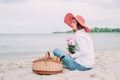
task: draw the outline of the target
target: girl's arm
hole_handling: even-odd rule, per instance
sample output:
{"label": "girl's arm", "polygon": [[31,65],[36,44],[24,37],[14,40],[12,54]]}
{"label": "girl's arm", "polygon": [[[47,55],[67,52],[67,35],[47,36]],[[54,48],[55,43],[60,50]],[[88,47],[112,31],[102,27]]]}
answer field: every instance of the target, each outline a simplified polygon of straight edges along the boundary
{"label": "girl's arm", "polygon": [[71,54],[72,59],[73,58],[77,58],[81,56],[81,57],[87,55],[85,53],[88,51],[89,47],[89,43],[86,36],[84,35],[77,35],[75,38],[79,48],[80,48],[80,51],[75,52],[75,54]]}

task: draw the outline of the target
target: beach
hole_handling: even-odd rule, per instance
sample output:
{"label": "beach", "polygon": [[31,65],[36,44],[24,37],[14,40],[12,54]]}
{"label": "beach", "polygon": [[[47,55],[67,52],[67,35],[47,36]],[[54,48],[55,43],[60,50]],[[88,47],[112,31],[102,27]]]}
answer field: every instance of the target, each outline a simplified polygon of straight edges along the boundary
{"label": "beach", "polygon": [[44,52],[49,51],[52,53],[52,52],[54,48],[61,48],[62,50],[66,50],[66,37],[73,35],[74,34],[0,34],[0,80],[120,80],[119,74],[120,74],[120,50],[120,44],[119,46],[120,40],[120,34],[116,33],[95,33],[91,34],[90,35],[94,43],[95,55],[95,64],[92,70],[86,71],[78,71],[76,70],[72,71],[65,68],[64,68],[62,73],[57,74],[53,75],[39,75],[32,72],[32,62],[37,59],[45,56]]}
{"label": "beach", "polygon": [[120,80],[120,75],[119,77],[120,71],[120,50],[107,50],[101,51],[103,50],[99,50],[95,51],[95,64],[92,70],[84,71],[78,71],[76,70],[72,71],[65,68],[64,68],[62,73],[57,74],[53,75],[39,75],[32,72],[32,61],[39,58],[39,56],[37,55],[26,57],[12,58],[4,59],[0,59],[0,80]]}

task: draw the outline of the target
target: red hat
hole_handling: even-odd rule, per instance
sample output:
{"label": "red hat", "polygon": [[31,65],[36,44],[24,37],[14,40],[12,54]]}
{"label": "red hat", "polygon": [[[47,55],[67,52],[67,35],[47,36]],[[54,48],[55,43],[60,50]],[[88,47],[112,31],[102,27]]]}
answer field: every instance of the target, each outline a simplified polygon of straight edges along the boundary
{"label": "red hat", "polygon": [[75,18],[84,28],[85,32],[90,32],[90,29],[85,25],[85,21],[83,17],[79,15],[75,16],[74,17],[72,13],[69,13],[65,15],[64,22],[65,23],[72,28],[71,22],[72,24],[72,19]]}

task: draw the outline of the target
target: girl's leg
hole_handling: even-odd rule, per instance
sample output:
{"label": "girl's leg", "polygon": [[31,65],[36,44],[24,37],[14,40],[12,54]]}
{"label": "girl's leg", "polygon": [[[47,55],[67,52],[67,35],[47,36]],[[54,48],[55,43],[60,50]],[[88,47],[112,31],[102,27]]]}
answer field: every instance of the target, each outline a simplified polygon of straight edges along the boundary
{"label": "girl's leg", "polygon": [[75,60],[68,55],[68,54],[57,48],[53,50],[53,54],[59,58],[61,58],[64,54],[65,56],[62,60],[63,64],[68,68],[72,70],[76,70],[75,69],[82,71],[89,70],[92,68],[87,68],[75,62]]}
{"label": "girl's leg", "polygon": [[82,71],[84,71],[92,69],[93,68],[87,68],[77,63],[74,65],[76,65],[76,69]]}
{"label": "girl's leg", "polygon": [[76,68],[75,62],[76,63],[74,59],[69,56],[68,54],[61,50],[57,48],[53,50],[53,54],[59,58],[61,58],[64,54],[65,56],[62,60],[63,64],[68,68],[72,70],[75,70]]}

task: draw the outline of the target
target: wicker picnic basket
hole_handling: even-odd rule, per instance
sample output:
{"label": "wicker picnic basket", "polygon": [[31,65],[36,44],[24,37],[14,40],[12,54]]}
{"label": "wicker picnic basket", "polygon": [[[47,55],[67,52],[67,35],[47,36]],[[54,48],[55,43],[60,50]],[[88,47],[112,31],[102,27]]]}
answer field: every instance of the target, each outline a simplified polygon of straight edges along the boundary
{"label": "wicker picnic basket", "polygon": [[45,58],[41,58],[33,61],[32,67],[32,71],[38,74],[54,74],[61,73],[63,69],[63,65],[59,58],[55,57],[50,57],[50,53],[48,52],[47,51]]}

